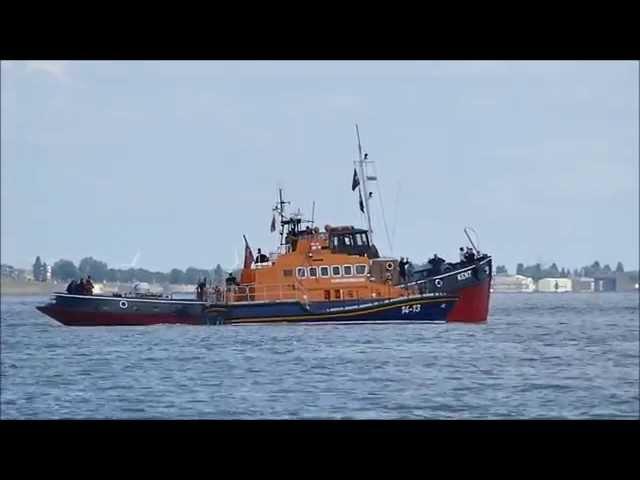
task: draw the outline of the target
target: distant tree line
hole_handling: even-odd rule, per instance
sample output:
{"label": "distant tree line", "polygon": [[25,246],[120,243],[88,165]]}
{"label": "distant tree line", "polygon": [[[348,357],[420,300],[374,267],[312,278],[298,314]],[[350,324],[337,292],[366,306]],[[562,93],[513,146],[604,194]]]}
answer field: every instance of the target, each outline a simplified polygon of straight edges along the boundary
{"label": "distant tree line", "polygon": [[542,278],[561,278],[570,276],[571,272],[569,268],[563,267],[560,270],[555,262],[550,265],[551,266],[545,268],[539,263],[532,265],[525,266],[521,263],[518,263],[516,270],[516,274],[526,276],[538,280]]}
{"label": "distant tree line", "polygon": [[37,256],[32,268],[33,277],[35,281],[46,282],[47,280],[47,273],[48,267],[46,262],[42,262],[39,256]]}
{"label": "distant tree line", "polygon": [[[138,281],[143,282],[165,284],[196,284],[201,278],[206,278],[215,284],[222,285],[229,271],[222,268],[220,264],[210,270],[202,269],[191,266],[184,270],[174,268],[167,272],[152,271],[140,268],[119,269],[109,268],[107,263],[97,260],[92,257],[84,257],[77,266],[70,260],[62,259],[55,262],[51,268],[51,276],[53,280],[68,281],[90,275],[96,282],[116,282],[129,283]],[[517,263],[516,274],[525,276],[538,280],[542,278],[581,277],[607,276],[625,272],[623,264],[618,262],[614,271],[607,263],[603,267],[597,259],[590,265],[571,270],[565,267],[559,269],[556,263],[552,263],[549,267],[544,267],[539,263],[526,266],[522,263]],[[32,267],[34,281],[47,282],[47,263],[37,256]],[[18,270],[10,265],[2,264],[2,277],[18,277]],[[508,269],[503,265],[497,265],[495,273],[499,275],[509,275]],[[427,263],[408,266],[408,271],[427,267]],[[233,274],[239,279],[240,272],[237,268]]]}
{"label": "distant tree line", "polygon": [[[168,283],[175,284],[195,284],[201,279],[206,278],[214,284],[223,284],[228,272],[224,270],[220,264],[211,269],[202,269],[191,266],[183,270],[175,268],[168,272],[152,271],[141,268],[115,269],[109,268],[107,263],[90,257],[84,257],[77,266],[71,260],[61,259],[55,262],[51,269],[51,276],[54,280],[67,281],[90,275],[95,282],[120,282],[124,283],[141,282],[164,284]],[[38,281],[46,281],[47,266],[38,256],[33,266],[34,279]],[[237,271],[233,273],[238,276]]]}
{"label": "distant tree line", "polygon": [[[615,271],[607,264],[602,267],[599,261],[596,261],[589,266],[585,266],[579,269],[573,269],[573,271],[565,267],[558,269],[556,263],[552,263],[550,267],[543,268],[540,263],[526,266],[522,263],[518,263],[516,269],[516,274],[526,276],[538,280],[542,278],[584,277],[604,276],[613,275],[617,272],[624,273],[624,265],[620,262],[617,263]],[[496,274],[508,274],[507,269],[503,266],[496,267]]]}
{"label": "distant tree line", "polygon": [[624,273],[624,267],[622,263],[618,262],[614,271],[608,264],[601,267],[600,262],[596,261],[589,266],[584,266],[579,270],[575,270],[576,276],[583,276],[587,277],[600,276],[605,276],[612,275],[615,273]]}

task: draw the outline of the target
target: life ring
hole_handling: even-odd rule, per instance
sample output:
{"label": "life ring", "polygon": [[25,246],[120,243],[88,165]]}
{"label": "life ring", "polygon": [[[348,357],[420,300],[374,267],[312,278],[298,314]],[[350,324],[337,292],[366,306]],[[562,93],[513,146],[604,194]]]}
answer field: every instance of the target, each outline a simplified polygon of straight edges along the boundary
{"label": "life ring", "polygon": [[128,305],[127,301],[123,300],[121,300],[119,306],[121,307],[119,308],[125,309],[129,306]]}
{"label": "life ring", "polygon": [[441,286],[442,288],[443,283],[441,279],[436,279],[434,283],[435,283],[436,287],[440,288]]}
{"label": "life ring", "polygon": [[386,269],[390,271],[393,270],[394,266],[393,262],[387,262],[385,266],[386,266]]}

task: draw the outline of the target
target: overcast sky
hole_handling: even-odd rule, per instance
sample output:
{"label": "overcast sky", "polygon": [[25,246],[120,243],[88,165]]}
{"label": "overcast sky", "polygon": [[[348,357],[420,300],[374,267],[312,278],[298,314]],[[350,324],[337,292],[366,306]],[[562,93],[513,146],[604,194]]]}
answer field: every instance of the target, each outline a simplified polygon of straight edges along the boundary
{"label": "overcast sky", "polygon": [[[512,271],[517,263],[557,262],[559,267],[580,267],[598,259],[602,264],[622,261],[627,269],[638,269],[639,239],[638,62],[365,62],[361,61],[205,62],[1,62],[1,262],[27,268],[38,254],[50,264],[61,257],[77,262],[87,255],[117,266],[127,263],[139,252],[137,266],[150,269],[231,267],[242,252],[242,234],[246,234],[252,246],[270,250],[279,239],[268,231],[277,186],[284,186],[287,198],[309,215],[315,199],[317,223],[365,225],[350,187],[356,149],[354,122],[358,122],[365,151],[377,162],[380,192],[374,187],[374,238],[382,253],[423,261],[435,252],[451,260],[464,242],[463,226],[470,225],[479,233],[480,247]],[[391,245],[387,239],[379,201],[381,196]]]}

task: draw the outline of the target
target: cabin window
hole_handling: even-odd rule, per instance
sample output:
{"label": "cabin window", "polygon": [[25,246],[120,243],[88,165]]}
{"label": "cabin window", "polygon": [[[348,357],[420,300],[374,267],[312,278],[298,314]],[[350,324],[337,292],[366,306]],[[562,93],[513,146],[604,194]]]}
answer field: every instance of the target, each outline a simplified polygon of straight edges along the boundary
{"label": "cabin window", "polygon": [[352,276],[353,274],[353,269],[351,265],[343,265],[343,276]]}
{"label": "cabin window", "polygon": [[349,247],[353,245],[352,239],[350,235],[346,235],[342,238],[344,238],[344,244]]}
{"label": "cabin window", "polygon": [[306,278],[306,271],[305,267],[297,267],[296,272],[297,277],[300,278]]}
{"label": "cabin window", "polygon": [[367,272],[367,265],[365,264],[357,264],[359,265],[355,265],[355,271],[356,275],[364,276]]}
{"label": "cabin window", "polygon": [[362,246],[364,245],[362,235],[363,234],[359,233],[354,235],[355,243],[358,246]]}
{"label": "cabin window", "polygon": [[334,298],[337,299],[341,299],[341,291],[340,289],[336,289],[335,291],[334,289]]}
{"label": "cabin window", "polygon": [[317,267],[309,267],[308,271],[309,275],[309,277],[316,277],[318,276]]}
{"label": "cabin window", "polygon": [[286,277],[291,277],[293,274],[293,270],[291,269],[284,269],[283,272],[283,276]]}
{"label": "cabin window", "polygon": [[320,269],[320,277],[321,277],[325,278],[330,276],[329,266],[321,266]]}
{"label": "cabin window", "polygon": [[331,268],[333,277],[340,277],[341,275],[341,267],[339,266],[332,266]]}
{"label": "cabin window", "polygon": [[328,301],[330,300],[330,290],[324,290],[324,299]]}
{"label": "cabin window", "polygon": [[333,238],[332,236],[332,247],[335,249],[337,249],[339,245],[339,238],[338,236],[334,236]]}

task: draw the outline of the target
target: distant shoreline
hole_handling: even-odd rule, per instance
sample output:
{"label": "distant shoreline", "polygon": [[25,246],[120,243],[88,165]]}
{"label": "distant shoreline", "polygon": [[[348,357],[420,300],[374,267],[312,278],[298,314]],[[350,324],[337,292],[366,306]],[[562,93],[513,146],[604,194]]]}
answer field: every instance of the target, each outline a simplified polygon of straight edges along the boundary
{"label": "distant shoreline", "polygon": [[56,291],[63,291],[66,286],[61,283],[38,282],[34,281],[29,282],[25,281],[19,281],[8,279],[3,279],[0,283],[0,292],[1,296],[23,296],[44,295],[48,295]]}
{"label": "distant shoreline", "polygon": [[[67,286],[67,282],[42,282],[18,280],[2,278],[0,282],[0,296],[40,296],[49,295],[55,292],[64,292]],[[109,283],[101,284],[96,283],[96,293],[109,294],[118,291],[129,291],[133,284],[111,284]],[[173,293],[190,294],[195,292],[195,285],[164,285],[166,286],[155,286],[165,294]],[[102,293],[100,289],[103,289]]]}

